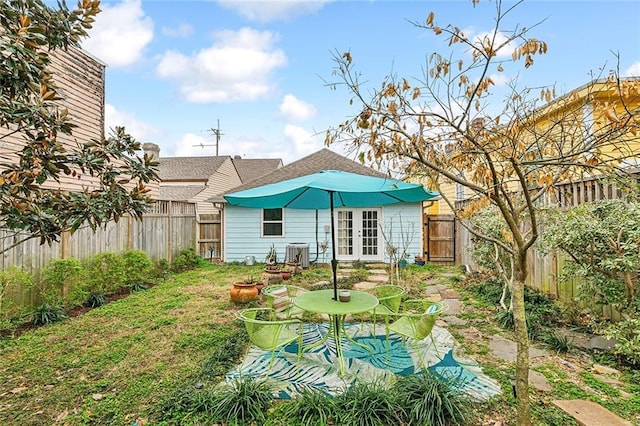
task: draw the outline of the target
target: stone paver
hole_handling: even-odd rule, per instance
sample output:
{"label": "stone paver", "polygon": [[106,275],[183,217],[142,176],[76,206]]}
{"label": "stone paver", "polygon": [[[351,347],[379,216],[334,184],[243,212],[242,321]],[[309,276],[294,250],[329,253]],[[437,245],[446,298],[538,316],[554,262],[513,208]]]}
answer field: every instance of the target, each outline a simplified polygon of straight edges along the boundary
{"label": "stone paver", "polygon": [[559,408],[574,417],[579,424],[585,426],[629,426],[633,425],[595,402],[580,400],[555,400],[551,402]]}
{"label": "stone paver", "polygon": [[[475,327],[465,327],[468,321],[455,316],[463,310],[464,304],[459,300],[460,296],[458,291],[440,283],[437,279],[426,281],[427,285],[425,292],[428,300],[445,302],[449,307],[446,315],[439,318],[437,324],[444,327],[451,326],[462,326],[457,331],[467,340],[479,342],[483,340],[481,333]],[[581,426],[632,426],[632,424],[594,402],[581,400],[557,400],[552,403],[573,417]],[[498,335],[492,335],[489,339],[489,347],[492,355],[509,362],[515,362],[517,351],[517,343]],[[591,349],[610,350],[615,343],[600,336],[586,336],[566,330],[568,336],[573,338],[573,343],[582,348]],[[383,269],[370,269],[367,281],[356,283],[353,288],[357,290],[366,291],[371,289],[380,284],[389,282],[388,273]],[[529,370],[529,384],[539,392],[551,392],[553,388],[545,376],[535,370]],[[616,386],[623,384],[618,380],[604,375],[616,375],[619,371],[595,364],[593,368],[596,377],[606,383]],[[528,353],[531,359],[548,356],[548,352],[531,346]],[[340,269],[340,276],[347,276],[354,270],[347,267]],[[580,368],[561,359],[566,366]],[[449,274],[448,276],[457,276],[457,274]]]}
{"label": "stone paver", "polygon": [[616,343],[615,341],[607,339],[601,336],[594,336],[590,341],[590,349],[593,349],[606,351],[610,351]]}
{"label": "stone paver", "polygon": [[353,287],[356,290],[366,291],[375,288],[378,284],[378,283],[366,281],[365,281],[354,284]]}
{"label": "stone paver", "polygon": [[624,383],[617,379],[606,376],[604,376],[599,374],[595,374],[592,376],[603,382],[611,385],[620,386],[624,386]]}
{"label": "stone paver", "polygon": [[534,370],[529,370],[529,385],[538,391],[543,392],[549,392],[553,390],[553,388],[548,381],[544,375]]}
{"label": "stone paver", "polygon": [[448,310],[445,312],[449,315],[456,315],[462,312],[463,308],[463,305],[461,301],[457,299],[443,299],[442,301],[448,305]]}
{"label": "stone paver", "polygon": [[590,340],[593,336],[585,336],[584,333],[579,333],[575,331],[565,328],[561,328],[557,331],[568,337],[573,344],[578,347],[584,349],[590,349]]}
{"label": "stone paver", "polygon": [[439,302],[443,299],[442,298],[439,293],[435,293],[433,294],[427,295],[426,299],[433,302]]}
{"label": "stone paver", "polygon": [[482,335],[479,330],[474,327],[470,326],[472,327],[463,328],[456,331],[466,340],[477,343],[477,342],[481,342],[483,340]]}
{"label": "stone paver", "polygon": [[388,282],[388,276],[386,275],[382,275],[370,274],[367,279],[369,281],[379,283],[384,283]]}
{"label": "stone paver", "polygon": [[445,285],[441,285],[440,284],[436,285],[430,285],[425,288],[425,290],[426,294],[430,295],[431,294],[440,294],[441,289],[442,290],[445,290],[447,287]]}
{"label": "stone paver", "polygon": [[599,374],[620,375],[620,371],[614,368],[598,364],[594,364],[592,368],[594,372],[595,372]]}
{"label": "stone paver", "polygon": [[457,317],[452,315],[448,315],[441,318],[447,324],[451,325],[462,326],[467,325],[468,321]]}
{"label": "stone paver", "polygon": [[[515,362],[517,351],[517,343],[498,335],[492,335],[489,339],[489,348],[493,356],[497,357],[506,361]],[[529,351],[529,359],[548,356],[546,351],[530,346]]]}
{"label": "stone paver", "polygon": [[447,288],[440,291],[440,293],[443,299],[459,299],[460,297],[459,292],[454,289]]}

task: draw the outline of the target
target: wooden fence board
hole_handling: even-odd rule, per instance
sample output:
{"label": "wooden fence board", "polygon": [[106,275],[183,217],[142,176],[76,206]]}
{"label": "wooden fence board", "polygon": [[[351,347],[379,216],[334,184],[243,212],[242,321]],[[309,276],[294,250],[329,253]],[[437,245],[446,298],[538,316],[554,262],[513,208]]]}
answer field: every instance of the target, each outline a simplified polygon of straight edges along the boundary
{"label": "wooden fence board", "polygon": [[[599,306],[581,301],[577,301],[579,281],[575,279],[563,282],[559,280],[559,275],[567,260],[566,255],[559,253],[551,253],[544,256],[535,249],[530,251],[527,260],[529,271],[528,285],[546,294],[553,296],[566,303],[578,303],[581,307],[590,309],[596,314],[615,321],[620,320],[620,313],[610,306]],[[588,202],[619,198],[624,195],[621,189],[599,177],[593,177],[583,180],[563,183],[556,186],[551,202],[555,203],[563,208],[567,208]],[[472,242],[470,233],[462,226],[457,226],[456,263],[469,265],[477,270],[477,265],[473,259],[471,252]],[[540,227],[539,231],[541,235],[545,231]],[[459,205],[462,206],[465,200]]]}

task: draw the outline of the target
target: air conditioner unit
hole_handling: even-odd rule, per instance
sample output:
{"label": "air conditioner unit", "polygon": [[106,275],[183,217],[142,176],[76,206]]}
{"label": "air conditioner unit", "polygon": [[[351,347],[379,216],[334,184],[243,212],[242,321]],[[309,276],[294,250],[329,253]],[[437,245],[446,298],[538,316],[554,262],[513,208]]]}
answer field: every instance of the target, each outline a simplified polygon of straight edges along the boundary
{"label": "air conditioner unit", "polygon": [[301,250],[301,258],[300,263],[303,268],[309,268],[309,245],[306,243],[289,243],[286,247],[286,254],[285,261],[293,261],[295,258],[299,250]]}

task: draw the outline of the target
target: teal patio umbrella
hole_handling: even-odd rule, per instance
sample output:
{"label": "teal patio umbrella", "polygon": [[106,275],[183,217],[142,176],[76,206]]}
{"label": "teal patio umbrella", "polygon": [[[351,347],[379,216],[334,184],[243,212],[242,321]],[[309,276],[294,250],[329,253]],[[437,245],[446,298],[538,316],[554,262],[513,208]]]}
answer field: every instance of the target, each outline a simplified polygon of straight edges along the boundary
{"label": "teal patio umbrella", "polygon": [[413,203],[432,199],[438,196],[437,192],[425,190],[423,186],[419,184],[405,182],[389,178],[382,178],[362,175],[336,170],[323,170],[319,172],[279,182],[224,195],[228,204],[242,207],[267,209],[278,208],[307,209],[330,209],[331,215],[332,266],[333,278],[334,299],[337,300],[337,265],[334,226],[334,208],[345,207],[361,208],[382,206],[397,203]]}

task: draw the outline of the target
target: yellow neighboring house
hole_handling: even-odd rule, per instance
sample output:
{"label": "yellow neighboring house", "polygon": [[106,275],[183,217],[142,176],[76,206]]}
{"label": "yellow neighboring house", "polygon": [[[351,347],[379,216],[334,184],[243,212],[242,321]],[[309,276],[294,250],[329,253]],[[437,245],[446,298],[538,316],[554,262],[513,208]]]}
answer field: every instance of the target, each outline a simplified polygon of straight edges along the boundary
{"label": "yellow neighboring house", "polygon": [[[492,131],[481,119],[473,122],[486,130],[487,141],[496,138],[505,137],[504,128],[509,127],[511,132],[519,132],[509,141],[528,141],[545,142],[549,145],[541,149],[535,148],[532,152],[541,152],[545,155],[556,155],[561,148],[552,144],[562,140],[563,152],[573,152],[572,160],[586,164],[595,162],[596,154],[600,161],[615,165],[634,167],[640,166],[640,76],[615,80],[595,80],[533,111],[525,117],[519,118],[520,123],[497,127]],[[442,199],[425,208],[425,213],[431,215],[450,215],[454,213],[444,199],[448,199],[454,204],[474,198],[472,191],[457,183],[442,180],[439,188],[429,188],[438,191],[442,194]],[[579,175],[577,167],[564,176],[560,183],[589,178],[583,168]],[[543,90],[542,97],[547,99],[551,98],[551,93]],[[595,143],[598,139],[605,143]],[[426,188],[431,186],[424,182]]]}

